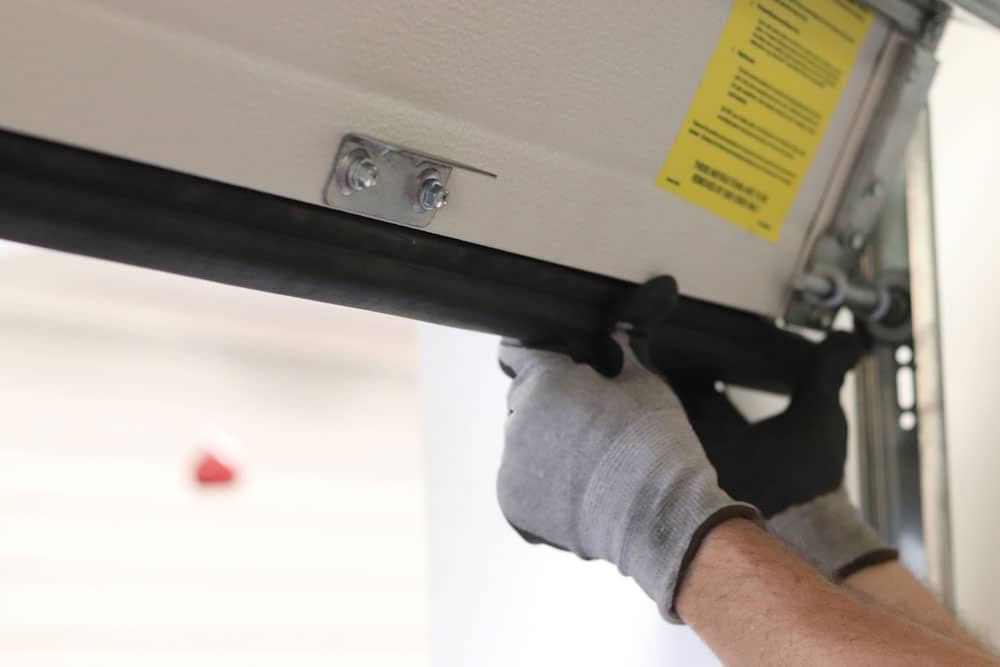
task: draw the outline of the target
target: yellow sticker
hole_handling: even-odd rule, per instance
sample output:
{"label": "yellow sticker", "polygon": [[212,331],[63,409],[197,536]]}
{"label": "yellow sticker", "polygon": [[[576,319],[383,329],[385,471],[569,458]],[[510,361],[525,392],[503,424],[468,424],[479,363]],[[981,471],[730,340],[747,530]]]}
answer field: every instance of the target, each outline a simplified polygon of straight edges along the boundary
{"label": "yellow sticker", "polygon": [[781,228],[823,136],[875,14],[852,0],[734,0],[732,11],[683,126],[657,178],[656,185],[775,243],[780,237]]}

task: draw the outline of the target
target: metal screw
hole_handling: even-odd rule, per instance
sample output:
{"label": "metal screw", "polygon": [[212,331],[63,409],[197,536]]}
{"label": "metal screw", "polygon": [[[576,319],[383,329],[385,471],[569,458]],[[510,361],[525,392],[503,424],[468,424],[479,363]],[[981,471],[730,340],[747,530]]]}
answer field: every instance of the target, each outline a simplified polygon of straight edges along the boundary
{"label": "metal screw", "polygon": [[359,154],[357,155],[352,155],[346,170],[345,179],[346,190],[345,194],[366,190],[375,186],[377,181],[378,171],[377,167],[373,161],[365,154]]}
{"label": "metal screw", "polygon": [[425,212],[431,212],[441,208],[447,203],[449,193],[436,170],[429,170],[422,175],[422,180],[416,195],[416,199],[415,203],[417,208]]}

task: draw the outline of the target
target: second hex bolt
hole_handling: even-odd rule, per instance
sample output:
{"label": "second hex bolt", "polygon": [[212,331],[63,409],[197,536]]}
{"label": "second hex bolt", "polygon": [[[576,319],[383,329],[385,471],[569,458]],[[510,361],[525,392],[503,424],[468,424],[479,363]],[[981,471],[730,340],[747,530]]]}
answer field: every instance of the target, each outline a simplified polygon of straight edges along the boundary
{"label": "second hex bolt", "polygon": [[430,212],[441,208],[447,203],[449,192],[441,180],[439,172],[433,169],[430,169],[421,174],[421,179],[416,193],[414,205],[419,210]]}

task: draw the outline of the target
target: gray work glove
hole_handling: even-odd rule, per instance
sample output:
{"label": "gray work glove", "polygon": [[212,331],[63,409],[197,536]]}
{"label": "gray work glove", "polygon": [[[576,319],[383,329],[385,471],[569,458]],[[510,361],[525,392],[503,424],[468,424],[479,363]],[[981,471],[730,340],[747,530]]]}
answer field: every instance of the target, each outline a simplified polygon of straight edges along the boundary
{"label": "gray work glove", "polygon": [[625,339],[617,339],[624,352],[622,371],[609,379],[561,354],[525,348],[511,342],[501,343],[500,365],[513,380],[509,392],[505,447],[498,479],[499,504],[507,520],[524,538],[568,550],[585,559],[602,559],[616,564],[622,573],[633,578],[656,603],[667,620],[681,622],[674,610],[674,599],[684,571],[705,535],[715,525],[729,518],[742,517],[761,522],[756,507],[735,501],[719,488],[715,474],[674,393],[662,380],[641,365]]}
{"label": "gray work glove", "polygon": [[717,471],[721,487],[737,499],[752,503],[764,513],[770,532],[786,543],[825,575],[836,582],[865,567],[897,558],[897,554],[866,524],[849,501],[843,488],[844,468],[847,452],[847,423],[838,398],[845,373],[855,365],[862,349],[855,337],[840,333],[831,335],[816,350],[814,358],[802,370],[787,409],[777,416],[752,424],[714,386],[713,378],[669,377],[681,400],[708,456]]}

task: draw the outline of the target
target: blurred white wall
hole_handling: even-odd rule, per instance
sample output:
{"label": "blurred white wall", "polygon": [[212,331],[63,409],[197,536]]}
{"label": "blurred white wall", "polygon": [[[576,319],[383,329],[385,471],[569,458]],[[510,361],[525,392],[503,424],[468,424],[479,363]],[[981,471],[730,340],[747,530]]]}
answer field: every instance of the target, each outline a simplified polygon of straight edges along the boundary
{"label": "blurred white wall", "polygon": [[[372,667],[427,664],[425,508],[415,362],[415,325],[410,322],[55,253],[20,249],[0,255],[0,665],[49,667],[346,665]],[[192,462],[200,444],[211,443],[217,429],[242,443],[240,479],[234,487],[205,490],[192,484]]]}
{"label": "blurred white wall", "polygon": [[945,414],[948,443],[957,604],[964,619],[995,645],[1000,644],[1000,616],[995,612],[1000,594],[1000,574],[996,556],[1000,551],[1000,439],[996,427],[997,403],[1000,396],[1000,224],[1000,191],[996,175],[1000,174],[1000,86],[995,72],[1000,61],[1000,32],[963,19],[948,28],[940,52],[941,67],[932,92],[931,108],[944,377]]}

